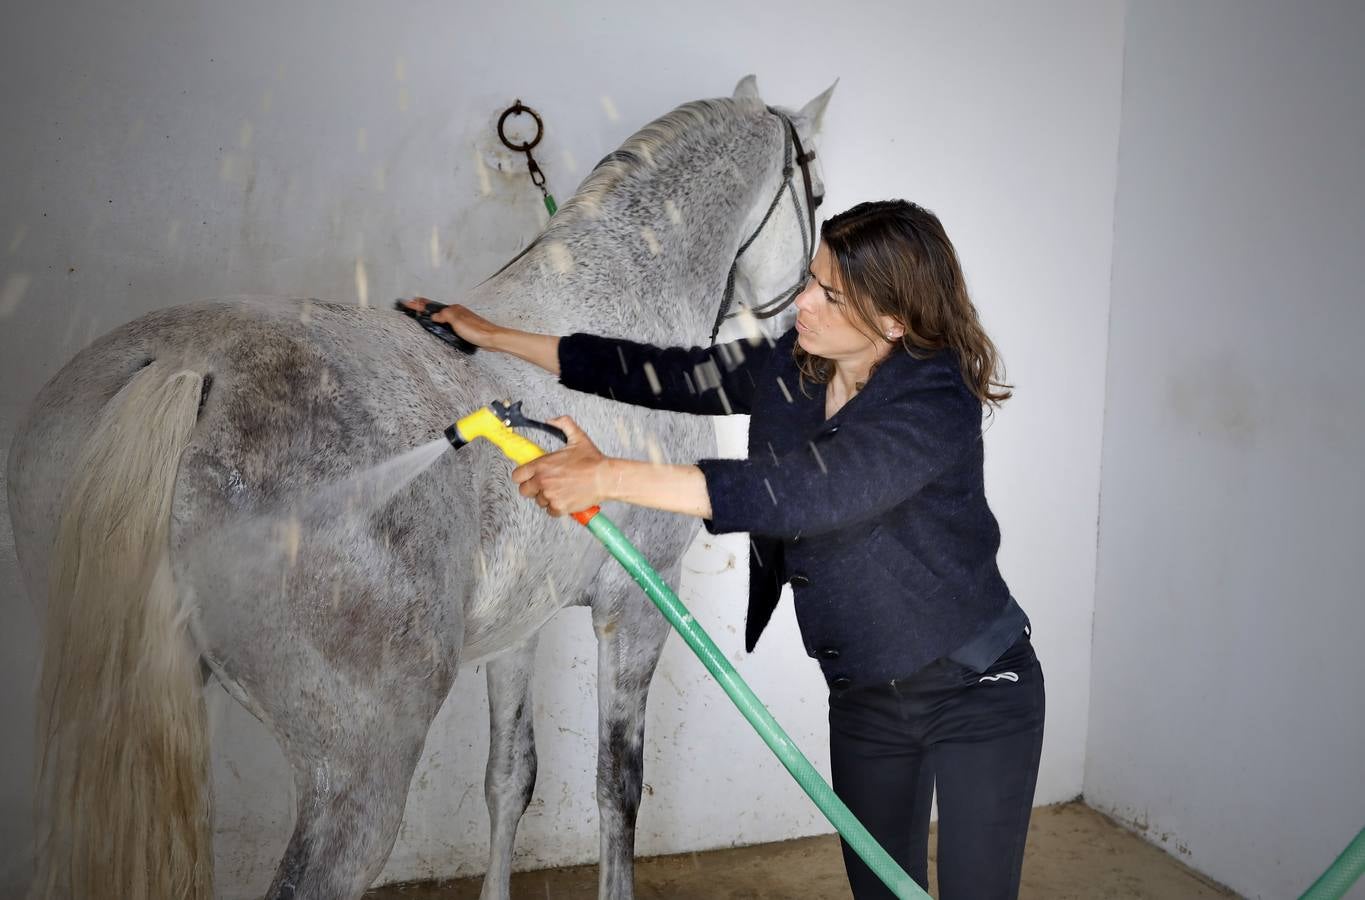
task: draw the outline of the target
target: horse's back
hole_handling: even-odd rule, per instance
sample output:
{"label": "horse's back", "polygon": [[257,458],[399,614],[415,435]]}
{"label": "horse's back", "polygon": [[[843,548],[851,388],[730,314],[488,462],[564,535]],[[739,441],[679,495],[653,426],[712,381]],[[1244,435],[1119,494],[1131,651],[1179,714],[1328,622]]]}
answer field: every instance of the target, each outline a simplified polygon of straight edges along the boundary
{"label": "horse's back", "polygon": [[[179,580],[194,580],[186,555],[217,544],[216,559],[226,559],[234,549],[245,558],[278,531],[329,486],[413,446],[438,438],[465,393],[478,390],[478,375],[395,313],[305,300],[244,299],[191,304],[154,311],[109,333],[75,356],[40,392],[16,438],[9,458],[11,506],[18,550],[31,591],[41,599],[62,497],[70,472],[105,407],[137,373],[153,362],[169,371],[190,370],[204,377],[198,420],[181,457],[172,506],[171,541]],[[369,559],[332,560],[346,590],[371,594],[379,587],[356,574],[383,577],[397,568],[422,574],[413,550],[395,564],[393,555],[405,553],[403,536],[420,530],[434,544],[449,539],[436,514],[468,493],[468,478],[426,478],[421,492],[411,490],[377,510],[347,510],[366,527],[352,529],[350,552],[362,537],[384,547]],[[291,564],[308,551],[340,553],[343,547],[310,546],[307,530],[277,538],[293,545]],[[257,598],[236,597],[222,607],[256,607],[264,586],[251,584],[239,574],[232,584]],[[219,584],[190,584],[202,605],[224,586]],[[309,590],[295,590],[295,605],[311,603]],[[339,528],[336,515],[326,527],[335,538]],[[235,568],[250,570],[253,559],[241,558]],[[436,468],[449,469],[451,460],[438,460]],[[234,536],[240,547],[221,544]]]}
{"label": "horse's back", "polygon": [[[191,370],[205,377],[198,421],[182,454],[173,498],[171,540],[178,584],[194,593],[209,644],[260,644],[261,659],[320,628],[329,654],[353,638],[382,640],[381,632],[438,631],[441,648],[471,660],[512,647],[565,605],[587,600],[584,588],[608,558],[583,531],[563,527],[518,498],[496,451],[480,442],[445,456],[380,509],[337,510],[336,486],[389,458],[438,437],[453,419],[496,398],[535,392],[533,416],[572,412],[610,455],[636,455],[641,448],[621,441],[620,407],[561,388],[498,356],[463,357],[393,312],[316,301],[249,298],[182,305],[150,313],[105,335],[72,359],[41,391],[10,455],[10,481],[17,542],[30,585],[41,591],[65,478],[105,405],[148,363]],[[639,424],[687,457],[711,446],[702,422],[640,410]],[[669,548],[694,529],[664,514],[627,508],[622,521],[643,544]],[[297,583],[278,572],[282,552]],[[347,597],[365,598],[358,609]]]}

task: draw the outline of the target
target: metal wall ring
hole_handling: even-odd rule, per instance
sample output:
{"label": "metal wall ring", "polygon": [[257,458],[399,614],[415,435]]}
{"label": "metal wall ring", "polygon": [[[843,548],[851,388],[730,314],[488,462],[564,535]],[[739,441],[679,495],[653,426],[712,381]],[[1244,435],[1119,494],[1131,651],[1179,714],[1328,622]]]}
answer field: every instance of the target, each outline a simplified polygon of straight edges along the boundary
{"label": "metal wall ring", "polygon": [[[498,121],[497,129],[500,139],[509,149],[519,152],[528,152],[539,144],[543,134],[543,122],[539,114],[529,107],[524,106],[518,98],[514,105],[503,112]],[[505,133],[504,128],[507,119],[515,115],[524,114],[532,116],[536,124],[536,131],[534,136],[529,142],[518,144],[509,140]]]}

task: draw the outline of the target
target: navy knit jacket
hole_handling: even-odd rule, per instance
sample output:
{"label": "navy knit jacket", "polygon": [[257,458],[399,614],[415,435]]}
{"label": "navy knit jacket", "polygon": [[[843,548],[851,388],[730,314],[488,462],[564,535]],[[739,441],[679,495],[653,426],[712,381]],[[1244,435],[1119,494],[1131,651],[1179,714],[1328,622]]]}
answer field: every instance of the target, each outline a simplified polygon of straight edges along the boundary
{"label": "navy knit jacket", "polygon": [[[980,403],[966,386],[951,352],[921,360],[896,350],[878,366],[863,389],[826,420],[825,386],[802,380],[792,353],[797,334],[790,330],[774,343],[741,341],[705,348],[665,348],[580,333],[560,339],[560,379],[566,387],[641,406],[704,415],[749,414],[748,459],[700,459],[713,511],[705,526],[711,533],[751,533],[750,601],[745,644],[751,651],[777,603],[782,584],[790,580],[805,650],[819,661],[829,685],[837,688],[907,677],[938,657],[948,656],[998,625],[1005,610],[1019,611],[997,569],[999,529],[984,496]],[[997,642],[1001,650],[1019,636],[1017,623],[1009,622],[1014,633]]]}

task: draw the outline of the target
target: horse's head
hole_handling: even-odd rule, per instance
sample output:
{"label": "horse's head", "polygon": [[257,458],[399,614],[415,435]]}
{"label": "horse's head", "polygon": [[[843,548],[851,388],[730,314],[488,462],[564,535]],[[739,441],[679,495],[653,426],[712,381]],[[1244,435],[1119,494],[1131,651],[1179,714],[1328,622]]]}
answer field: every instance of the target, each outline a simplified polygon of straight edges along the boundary
{"label": "horse's head", "polygon": [[825,192],[815,145],[835,84],[797,110],[763,103],[755,76],[749,75],[739,81],[732,97],[736,102],[764,107],[778,123],[774,143],[775,163],[770,168],[767,187],[758,193],[757,203],[748,213],[743,236],[722,310],[723,317],[736,323],[740,333],[755,337],[762,334],[773,338],[791,328],[796,309],[790,304],[806,279],[806,270],[818,240],[816,210]]}
{"label": "horse's head", "polygon": [[[813,146],[833,87],[797,110],[764,104],[752,75],[740,82],[732,97],[689,102],[646,125],[598,164],[533,244],[495,276],[551,278],[558,292],[573,278],[575,291],[590,299],[626,294],[622,308],[634,310],[633,333],[649,341],[697,341],[729,321],[726,338],[777,336],[792,326],[791,300],[804,283],[806,268],[815,249],[814,210],[824,190]],[[523,286],[501,290],[504,295],[535,295]]]}

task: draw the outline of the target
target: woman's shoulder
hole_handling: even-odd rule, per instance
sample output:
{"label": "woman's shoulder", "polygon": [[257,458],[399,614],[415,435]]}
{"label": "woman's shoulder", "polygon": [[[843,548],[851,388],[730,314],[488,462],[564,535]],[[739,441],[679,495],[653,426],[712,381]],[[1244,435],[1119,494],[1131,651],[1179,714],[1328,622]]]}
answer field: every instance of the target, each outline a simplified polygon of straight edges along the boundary
{"label": "woman's shoulder", "polygon": [[956,410],[978,417],[981,411],[980,403],[967,386],[955,353],[950,350],[943,350],[935,353],[916,355],[906,351],[898,351],[884,360],[867,384],[867,390],[883,402],[899,404],[929,405]]}

